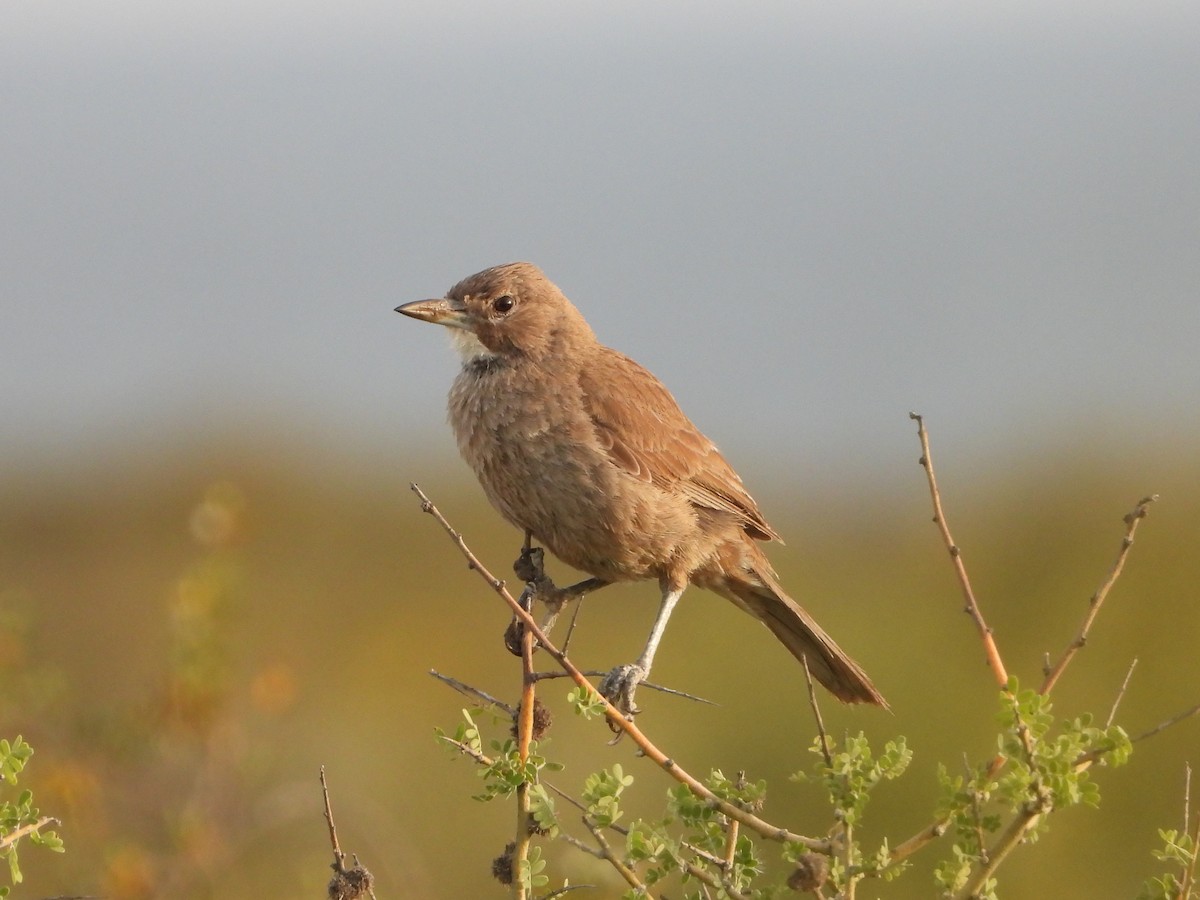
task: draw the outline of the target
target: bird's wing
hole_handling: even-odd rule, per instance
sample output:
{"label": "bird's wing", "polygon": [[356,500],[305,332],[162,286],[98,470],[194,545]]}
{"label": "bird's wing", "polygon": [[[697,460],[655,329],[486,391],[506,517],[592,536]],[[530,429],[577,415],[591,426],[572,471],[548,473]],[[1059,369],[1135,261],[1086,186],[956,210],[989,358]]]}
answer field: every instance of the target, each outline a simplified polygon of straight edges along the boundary
{"label": "bird's wing", "polygon": [[689,420],[665,386],[647,370],[616,351],[604,347],[580,371],[580,386],[600,444],[607,450],[614,463],[636,477],[663,488],[681,492],[694,505],[731,513],[739,518],[750,535],[761,540],[781,540],[767,522],[737,475],[713,443]]}

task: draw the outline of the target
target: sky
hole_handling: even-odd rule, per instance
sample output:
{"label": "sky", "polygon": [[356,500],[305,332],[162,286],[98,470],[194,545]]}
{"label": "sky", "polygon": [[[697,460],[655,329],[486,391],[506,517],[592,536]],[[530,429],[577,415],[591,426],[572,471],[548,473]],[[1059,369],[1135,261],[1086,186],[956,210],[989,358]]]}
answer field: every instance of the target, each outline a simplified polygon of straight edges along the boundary
{"label": "sky", "polygon": [[1120,455],[1194,444],[1200,373],[1200,6],[1193,3],[1092,4],[1072,3],[548,3],[5,2],[0,21],[0,459],[55,466],[226,434],[251,442],[278,434],[299,445],[396,455],[398,466],[422,452],[453,454],[443,402],[458,363],[443,334],[392,312],[398,303],[439,295],[472,271],[519,258],[537,262],[585,314],[601,338],[651,368],[735,463],[885,479],[913,462],[912,409],[964,457],[1101,442]]}

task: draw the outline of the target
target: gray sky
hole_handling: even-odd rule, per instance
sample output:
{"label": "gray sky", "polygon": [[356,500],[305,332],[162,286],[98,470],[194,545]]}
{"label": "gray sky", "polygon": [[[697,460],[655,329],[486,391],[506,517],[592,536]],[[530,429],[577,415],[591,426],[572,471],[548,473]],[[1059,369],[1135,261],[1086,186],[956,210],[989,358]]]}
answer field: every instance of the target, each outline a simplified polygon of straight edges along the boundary
{"label": "gray sky", "polygon": [[57,462],[229,428],[249,434],[284,429],[322,446],[354,446],[405,454],[427,445],[452,453],[442,402],[457,363],[441,334],[391,312],[399,302],[440,294],[465,274],[513,258],[537,261],[585,313],[601,337],[658,373],[701,427],[735,458],[880,473],[911,464],[916,450],[906,412],[917,408],[963,454],[1100,437],[1118,450],[1194,440],[1200,374],[1200,4],[1150,2],[1109,9],[1088,3],[908,4],[529,3],[71,2],[0,7],[0,457]]}

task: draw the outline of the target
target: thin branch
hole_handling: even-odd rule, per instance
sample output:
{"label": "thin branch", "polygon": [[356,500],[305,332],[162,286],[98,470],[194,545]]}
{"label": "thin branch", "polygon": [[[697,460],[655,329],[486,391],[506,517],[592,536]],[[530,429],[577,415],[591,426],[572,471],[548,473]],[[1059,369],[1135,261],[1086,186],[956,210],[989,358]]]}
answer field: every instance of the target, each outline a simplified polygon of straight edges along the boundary
{"label": "thin branch", "polygon": [[512,706],[481,690],[431,668],[429,674],[464,695],[475,698],[483,702],[487,707],[498,709],[511,716],[516,712]]}
{"label": "thin branch", "polygon": [[443,734],[438,736],[440,740],[454,747],[480,765],[488,768],[494,764],[494,760],[490,757],[478,750],[463,742]]}
{"label": "thin branch", "polygon": [[[492,766],[495,760],[467,744],[445,735],[439,735],[440,739],[485,768]],[[572,795],[548,781],[542,781],[543,786],[586,815],[589,809]],[[725,863],[720,857],[685,841],[681,843],[682,847],[719,869]],[[599,858],[603,855],[560,829],[560,837]],[[689,862],[684,862],[692,874],[703,880],[701,873],[709,874],[704,869]],[[606,827],[626,838],[630,831],[623,826],[613,823]],[[710,886],[719,887],[719,882],[713,880]]]}
{"label": "thin branch", "polygon": [[50,825],[61,826],[61,821],[55,817],[43,816],[36,821],[20,827],[0,838],[0,851],[6,850],[17,842],[23,837],[36,833],[42,828]]}
{"label": "thin branch", "polygon": [[1136,743],[1156,735],[1161,732],[1179,723],[1200,713],[1200,703],[1164,721],[1131,739],[1131,743]]}
{"label": "thin branch", "polygon": [[[686,841],[682,841],[681,846],[710,864],[719,868],[723,865],[723,860],[715,854],[700,848]],[[573,796],[550,782],[542,782],[545,787],[586,815],[588,811],[587,807]],[[630,829],[615,823],[610,823],[607,828],[624,837],[628,837]],[[702,867],[696,866],[697,871],[705,871]],[[691,862],[684,862],[688,866],[693,866]],[[719,885],[713,883],[714,887]],[[561,833],[565,836],[565,832]]]}
{"label": "thin branch", "polygon": [[1014,817],[991,848],[980,847],[981,861],[958,896],[963,900],[971,900],[977,896],[1008,855],[1038,824],[1042,817],[1054,811],[1052,792],[1047,788],[1039,771],[1035,757],[1034,739],[1029,727],[1021,715],[1017,698],[1009,694],[1016,725],[1016,729],[1030,774],[1029,788],[1031,797]]}
{"label": "thin branch", "polygon": [[932,462],[928,435],[921,415],[910,412],[910,418],[917,422],[922,455],[919,462],[926,472],[934,512],[933,521],[938,527],[951,558],[966,603],[965,610],[975,623],[983,643],[987,662],[999,687],[1003,690],[1007,689],[1008,675],[991,629],[985,621],[974,594],[962,557],[961,550],[953,539],[944,512]]}
{"label": "thin branch", "polygon": [[325,773],[325,768],[322,764],[320,768],[320,776],[324,805],[324,816],[327,822],[335,862],[333,868],[339,872],[344,872],[345,855],[340,847],[334,822],[328,788]]}
{"label": "thin branch", "polygon": [[[1180,900],[1188,900],[1196,881],[1197,862],[1200,857],[1200,810],[1195,815],[1194,823],[1190,831],[1191,845],[1191,855],[1181,883],[1178,896]],[[1186,768],[1184,829],[1187,830],[1190,813],[1190,807],[1191,765]]]}
{"label": "thin branch", "polygon": [[[980,791],[972,789],[971,793],[972,813],[974,819],[975,835],[982,859],[986,860],[988,854],[983,823],[983,816],[980,799]],[[964,766],[969,781],[972,774],[971,767],[964,752]]]}
{"label": "thin branch", "polygon": [[[1150,729],[1130,739],[1130,743],[1137,743],[1154,736],[1179,723],[1200,713],[1200,703],[1162,722]],[[1097,748],[1081,755],[1074,763],[1074,769],[1079,770],[1087,767],[1110,752],[1110,748]]]}
{"label": "thin branch", "polygon": [[[889,865],[894,865],[907,859],[944,835],[949,827],[950,818],[941,818],[933,822],[914,835],[894,847],[889,857]],[[1135,743],[1151,737],[1189,718],[1200,714],[1200,704],[1197,705],[1162,722],[1130,740]],[[1086,768],[1111,751],[1105,748],[1099,748],[1081,755],[1073,764],[1076,769]],[[993,758],[984,777],[985,782],[991,780],[1003,766],[1005,759],[999,755]],[[1112,709],[1114,713],[1117,706],[1128,685],[1133,669],[1132,664]],[[1111,724],[1112,714],[1110,715],[1106,728]]]}
{"label": "thin branch", "polygon": [[[721,706],[718,702],[688,692],[647,681],[639,682],[638,689],[645,688],[691,701],[712,706]],[[572,677],[569,672],[560,671],[545,671],[534,673],[533,678],[538,681]],[[601,670],[580,670],[583,675],[589,677],[602,677],[609,673]]]}
{"label": "thin branch", "polygon": [[1136,656],[1131,662],[1121,686],[1115,698],[1105,723],[1106,730],[1111,726],[1116,714],[1118,708],[1126,693],[1134,671],[1138,663]]}
{"label": "thin branch", "polygon": [[1134,541],[1134,536],[1140,522],[1147,514],[1149,505],[1158,499],[1158,495],[1151,495],[1142,498],[1131,512],[1124,517],[1126,531],[1116,558],[1106,578],[1090,599],[1088,611],[1077,635],[1067,647],[1055,665],[1046,671],[1045,679],[1038,693],[1045,695],[1051,690],[1077,652],[1086,644],[1091,627],[1110,590],[1120,575]]}
{"label": "thin branch", "polygon": [[1040,809],[1037,804],[1031,804],[1019,815],[1013,819],[992,848],[985,853],[986,857],[982,865],[976,870],[958,895],[961,900],[970,900],[977,897],[985,884],[991,878],[1010,852],[1023,841],[1025,837],[1038,823],[1045,810]]}
{"label": "thin branch", "polygon": [[829,740],[819,707],[813,680],[806,655],[802,660],[810,703],[818,729],[822,754],[827,768],[832,769],[833,763]]}
{"label": "thin branch", "polygon": [[598,886],[590,884],[581,884],[577,885],[566,885],[540,897],[538,900],[555,900],[572,892],[579,890],[594,890]]}
{"label": "thin branch", "polygon": [[328,895],[335,900],[353,900],[366,894],[375,900],[373,888],[374,876],[360,864],[357,856],[353,858],[354,865],[348,868],[344,865],[346,856],[340,847],[334,822],[324,766],[320,766],[320,777],[324,806],[324,815],[328,826],[334,859],[330,867],[335,872],[329,886]]}
{"label": "thin branch", "polygon": [[889,856],[889,866],[894,865],[910,857],[929,844],[943,836],[949,827],[949,817],[935,821],[921,831],[894,847]]}
{"label": "thin branch", "polygon": [[585,692],[589,700],[603,706],[607,721],[628,735],[643,754],[708,805],[770,840],[796,843],[816,852],[828,854],[831,850],[831,841],[798,834],[770,823],[720,798],[656,746],[640,729],[597,691],[595,687],[571,661],[547,638],[531,615],[508,593],[503,581],[492,576],[423,491],[414,483],[410,487],[420,499],[422,510],[433,516],[450,536],[469,563],[505,602],[546,652],[565,670],[580,689]]}
{"label": "thin branch", "polygon": [[566,634],[563,641],[563,650],[564,654],[568,652],[569,646],[577,624],[582,608],[586,596],[580,596],[574,606]]}
{"label": "thin branch", "polygon": [[645,885],[639,878],[612,850],[600,827],[586,815],[581,818],[585,826],[592,834],[603,858],[617,871],[630,887],[639,892],[640,896],[652,898]]}
{"label": "thin branch", "polygon": [[[944,817],[935,821],[916,834],[897,845],[889,855],[889,866],[894,865],[912,856],[929,844],[943,836],[949,828],[950,817]],[[983,776],[983,784],[989,784],[1006,762],[1004,755],[998,754],[989,763],[988,767]]]}

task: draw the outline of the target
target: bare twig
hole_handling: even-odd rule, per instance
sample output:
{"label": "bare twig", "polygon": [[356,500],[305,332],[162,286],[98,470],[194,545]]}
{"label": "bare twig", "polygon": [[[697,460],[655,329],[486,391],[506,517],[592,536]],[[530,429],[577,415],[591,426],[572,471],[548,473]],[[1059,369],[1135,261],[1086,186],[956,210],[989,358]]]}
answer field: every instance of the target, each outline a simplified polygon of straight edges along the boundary
{"label": "bare twig", "polygon": [[[698,703],[714,706],[721,706],[717,702],[694,694],[648,681],[644,681],[638,684],[639,689],[644,687],[656,691]],[[569,672],[561,671],[545,671],[534,673],[533,678],[538,681],[572,677]],[[609,673],[598,670],[580,670],[582,674],[588,677],[602,677]]]}
{"label": "bare twig", "polygon": [[810,703],[818,729],[822,754],[827,768],[832,769],[833,763],[829,740],[819,708],[813,678],[805,655],[802,660]]}
{"label": "bare twig", "polygon": [[372,874],[360,864],[356,856],[353,858],[354,865],[348,868],[344,865],[346,856],[340,847],[334,822],[324,766],[320,767],[320,777],[324,806],[324,815],[328,826],[334,859],[330,867],[335,873],[328,886],[328,895],[331,900],[354,900],[365,895],[375,900]]}
{"label": "bare twig", "polygon": [[431,669],[428,674],[467,696],[473,697],[483,702],[487,707],[499,709],[511,717],[515,712],[512,706],[477,688],[452,677]]}
{"label": "bare twig", "polygon": [[337,871],[343,871],[345,856],[340,847],[333,818],[324,765],[320,767],[320,776],[324,805],[324,814],[329,831],[334,860],[333,868]]}
{"label": "bare twig", "polygon": [[564,638],[562,647],[564,654],[568,652],[569,646],[582,610],[583,603],[586,597],[582,596],[576,601],[568,627],[567,632]]}
{"label": "bare twig", "polygon": [[1200,713],[1200,703],[1164,721],[1131,739],[1131,743],[1136,743],[1151,737],[1179,723]]}
{"label": "bare twig", "polygon": [[1095,619],[1109,592],[1121,573],[1133,543],[1135,533],[1140,522],[1147,514],[1149,505],[1158,499],[1158,495],[1150,495],[1141,499],[1130,513],[1124,517],[1126,529],[1118,554],[1106,578],[1090,599],[1088,611],[1077,635],[1066,648],[1056,664],[1046,670],[1044,682],[1038,692],[1044,695],[1051,690],[1077,652],[1086,644],[1089,632]]}
{"label": "bare twig", "polygon": [[1105,729],[1111,727],[1118,708],[1128,688],[1133,673],[1138,663],[1136,656],[1131,662],[1121,686],[1115,698],[1105,723]]}
{"label": "bare twig", "polygon": [[926,473],[934,511],[933,521],[938,527],[951,558],[966,603],[965,610],[975,623],[983,643],[987,662],[999,687],[1003,690],[1007,689],[1008,675],[991,629],[985,621],[976,599],[967,574],[960,549],[953,539],[944,512],[931,458],[928,435],[922,418],[919,414],[910,412],[910,418],[917,422],[922,455],[919,461]]}
{"label": "bare twig", "polygon": [[590,700],[603,707],[607,721],[628,735],[643,754],[708,805],[770,840],[796,843],[814,851],[827,854],[832,850],[831,841],[801,835],[770,823],[720,798],[656,746],[640,729],[597,691],[595,687],[583,674],[546,636],[533,618],[506,589],[503,581],[492,576],[423,491],[414,483],[410,487],[420,499],[422,510],[432,515],[450,536],[469,563],[505,602],[542,648],[564,669]]}

